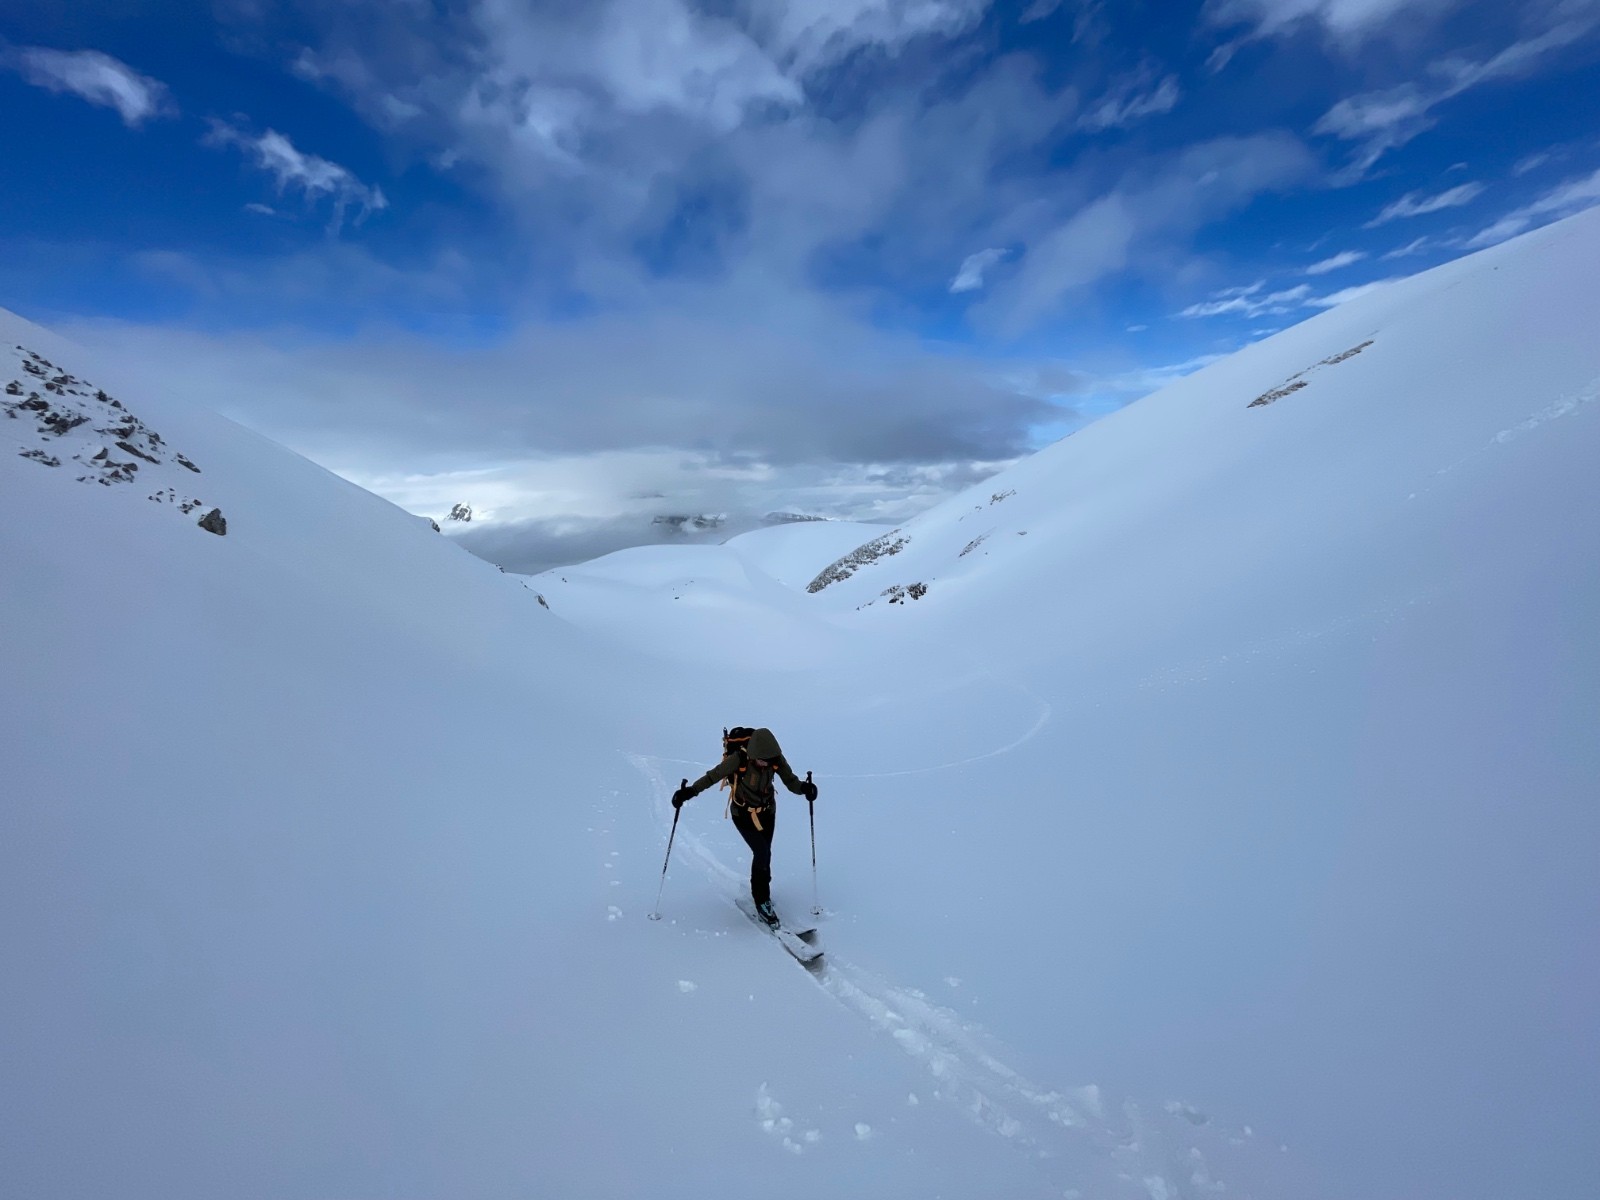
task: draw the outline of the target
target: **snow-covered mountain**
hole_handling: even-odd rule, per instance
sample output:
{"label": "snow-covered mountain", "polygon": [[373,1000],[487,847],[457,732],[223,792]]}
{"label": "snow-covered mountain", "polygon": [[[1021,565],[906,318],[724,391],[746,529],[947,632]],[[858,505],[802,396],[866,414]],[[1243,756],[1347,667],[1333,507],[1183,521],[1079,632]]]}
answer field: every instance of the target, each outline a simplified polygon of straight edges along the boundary
{"label": "snow-covered mountain", "polygon": [[[1352,302],[1163,390],[894,531],[829,523],[782,524],[714,546],[643,547],[523,582],[472,558],[417,519],[218,418],[78,383],[75,349],[12,317],[0,329],[27,401],[33,362],[78,390],[49,402],[89,418],[60,431],[34,407],[0,421],[0,713],[7,789],[0,843],[5,1192],[21,1196],[679,1196],[1453,1198],[1583,1195],[1600,1175],[1600,1033],[1593,948],[1600,930],[1600,634],[1600,214],[1594,212]],[[823,791],[815,810],[825,969],[809,975],[738,912],[745,854],[712,792],[683,809],[655,923],[672,788],[715,761],[721,726],[768,724]],[[774,894],[797,917],[813,902],[806,805],[782,807]],[[123,440],[139,450],[131,485],[95,482]],[[227,516],[224,538],[195,527],[212,506]]]}

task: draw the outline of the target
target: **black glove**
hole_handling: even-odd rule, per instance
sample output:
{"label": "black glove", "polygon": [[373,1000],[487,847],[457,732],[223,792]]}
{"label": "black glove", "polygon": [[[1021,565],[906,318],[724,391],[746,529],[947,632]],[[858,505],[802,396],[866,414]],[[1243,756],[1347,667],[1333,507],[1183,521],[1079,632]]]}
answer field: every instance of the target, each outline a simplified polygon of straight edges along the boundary
{"label": "black glove", "polygon": [[674,792],[671,803],[675,809],[679,809],[684,803],[694,795],[691,789],[687,787],[681,787]]}
{"label": "black glove", "polygon": [[814,802],[818,794],[817,784],[808,780],[805,784],[805,793],[808,800]]}

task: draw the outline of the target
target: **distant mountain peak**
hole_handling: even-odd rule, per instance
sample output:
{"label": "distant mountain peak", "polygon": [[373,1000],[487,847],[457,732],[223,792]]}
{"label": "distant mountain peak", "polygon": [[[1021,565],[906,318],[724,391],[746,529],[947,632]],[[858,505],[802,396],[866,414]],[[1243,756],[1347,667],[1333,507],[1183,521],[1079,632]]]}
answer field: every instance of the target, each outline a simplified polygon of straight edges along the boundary
{"label": "distant mountain peak", "polygon": [[652,524],[665,526],[676,532],[689,533],[704,532],[722,527],[727,521],[727,514],[663,514],[653,518]]}

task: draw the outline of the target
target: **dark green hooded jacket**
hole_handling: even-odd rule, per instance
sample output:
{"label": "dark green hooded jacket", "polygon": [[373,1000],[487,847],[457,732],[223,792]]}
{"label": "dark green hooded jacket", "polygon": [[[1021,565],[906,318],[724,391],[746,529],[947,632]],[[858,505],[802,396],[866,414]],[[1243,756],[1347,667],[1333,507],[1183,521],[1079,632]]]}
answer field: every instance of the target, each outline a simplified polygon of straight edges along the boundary
{"label": "dark green hooded jacket", "polygon": [[733,801],[745,807],[764,807],[775,800],[774,775],[780,777],[789,791],[800,796],[806,794],[806,785],[797,778],[782,754],[778,741],[769,729],[759,728],[753,731],[743,753],[736,751],[728,755],[717,765],[689,786],[691,795],[697,795],[721,780],[735,779]]}

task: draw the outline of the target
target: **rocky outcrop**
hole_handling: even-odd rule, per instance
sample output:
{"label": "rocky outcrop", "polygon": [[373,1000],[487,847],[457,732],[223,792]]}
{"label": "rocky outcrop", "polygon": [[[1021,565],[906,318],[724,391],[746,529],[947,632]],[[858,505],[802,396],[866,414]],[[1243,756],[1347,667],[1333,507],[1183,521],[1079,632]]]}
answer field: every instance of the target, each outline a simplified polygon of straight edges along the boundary
{"label": "rocky outcrop", "polygon": [[219,508],[214,508],[199,519],[198,524],[201,529],[219,536],[225,536],[227,531],[227,523]]}
{"label": "rocky outcrop", "polygon": [[883,558],[899,553],[911,540],[897,529],[867,543],[832,563],[816,576],[807,587],[808,592],[815,593],[832,584],[847,579],[860,569]]}
{"label": "rocky outcrop", "polygon": [[1344,351],[1325,358],[1290,377],[1281,384],[1263,393],[1248,404],[1248,408],[1264,407],[1309,386],[1308,376],[1323,368],[1335,366],[1360,354],[1373,344],[1373,339],[1369,339]]}
{"label": "rocky outcrop", "polygon": [[0,355],[0,379],[8,357],[17,373],[4,387],[0,403],[0,435],[19,443],[18,456],[50,469],[75,464],[77,482],[108,487],[133,483],[145,472],[157,477],[157,488],[146,497],[152,502],[174,505],[186,514],[201,506],[200,499],[180,495],[178,490],[159,478],[175,465],[197,474],[201,469],[183,454],[173,452],[160,435],[127,410],[120,401],[61,368],[38,353],[19,344]]}
{"label": "rocky outcrop", "polygon": [[883,591],[880,595],[888,598],[889,604],[903,604],[907,599],[916,600],[927,594],[928,588],[926,584],[920,581],[907,585],[893,585]]}

